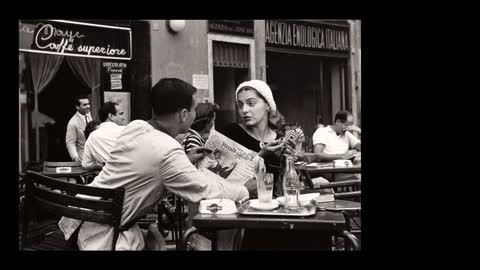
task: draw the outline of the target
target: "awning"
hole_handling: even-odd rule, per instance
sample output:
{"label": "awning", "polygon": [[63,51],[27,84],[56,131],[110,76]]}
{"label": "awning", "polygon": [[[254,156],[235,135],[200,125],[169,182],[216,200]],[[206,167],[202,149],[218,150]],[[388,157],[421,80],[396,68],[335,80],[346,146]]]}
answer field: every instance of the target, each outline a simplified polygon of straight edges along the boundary
{"label": "awning", "polygon": [[214,66],[219,67],[242,68],[249,68],[249,45],[213,41],[213,62]]}

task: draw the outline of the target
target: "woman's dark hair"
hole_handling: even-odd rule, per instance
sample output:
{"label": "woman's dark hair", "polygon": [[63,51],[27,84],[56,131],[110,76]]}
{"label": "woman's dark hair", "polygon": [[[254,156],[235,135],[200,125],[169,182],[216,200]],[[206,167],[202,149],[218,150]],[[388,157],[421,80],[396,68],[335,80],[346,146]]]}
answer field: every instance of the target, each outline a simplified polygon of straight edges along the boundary
{"label": "woman's dark hair", "polygon": [[89,135],[94,131],[98,128],[97,127],[101,124],[101,122],[97,120],[93,120],[89,122],[88,122],[85,129],[84,133],[85,135],[85,139],[88,139]]}
{"label": "woman's dark hair", "polygon": [[190,84],[182,80],[175,78],[163,78],[153,86],[151,93],[151,99],[153,110],[155,115],[159,116],[174,113],[179,111],[186,108],[189,112],[192,108],[193,96],[197,90],[197,89]]}
{"label": "woman's dark hair", "polygon": [[196,113],[196,117],[194,121],[191,126],[192,129],[198,132],[199,131],[203,130],[211,121],[219,110],[220,109],[219,105],[210,103],[201,103],[197,105]]}
{"label": "woman's dark hair", "polygon": [[285,130],[286,121],[284,116],[277,110],[277,111],[272,113],[272,112],[269,113],[269,117],[268,126],[272,129],[278,132],[280,133],[278,134],[284,134]]}

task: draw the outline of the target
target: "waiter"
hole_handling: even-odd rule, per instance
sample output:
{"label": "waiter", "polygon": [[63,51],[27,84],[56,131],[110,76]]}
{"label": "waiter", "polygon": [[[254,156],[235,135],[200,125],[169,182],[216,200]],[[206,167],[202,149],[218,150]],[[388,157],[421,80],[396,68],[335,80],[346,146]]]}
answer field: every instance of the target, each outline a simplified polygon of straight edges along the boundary
{"label": "waiter", "polygon": [[70,156],[73,161],[81,162],[83,156],[85,141],[86,141],[84,132],[86,127],[86,124],[92,120],[90,112],[90,104],[87,96],[84,94],[76,97],[75,101],[75,105],[77,112],[73,115],[69,121],[67,126],[66,137],[66,145],[68,152]]}

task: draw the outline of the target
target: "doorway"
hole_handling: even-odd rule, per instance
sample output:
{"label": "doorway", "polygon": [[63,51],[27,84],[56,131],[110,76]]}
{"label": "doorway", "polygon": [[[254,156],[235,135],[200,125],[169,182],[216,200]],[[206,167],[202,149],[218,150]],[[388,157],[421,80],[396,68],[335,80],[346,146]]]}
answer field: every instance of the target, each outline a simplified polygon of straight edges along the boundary
{"label": "doorway", "polygon": [[46,116],[54,120],[55,124],[50,124],[40,129],[40,156],[42,160],[57,161],[69,161],[70,157],[66,148],[65,139],[67,124],[71,117],[76,113],[75,104],[75,97],[80,94],[87,94],[91,103],[91,89],[83,85],[75,75],[68,64],[65,58],[60,67],[52,80],[38,96],[38,101],[39,111]]}
{"label": "doorway", "polygon": [[[252,66],[251,46],[251,41],[243,40],[229,40],[233,42],[228,42],[229,39],[225,37],[217,37],[217,40],[212,40],[211,68],[213,72],[212,76],[213,86],[213,101],[221,107],[215,121],[215,129],[221,132],[226,125],[237,122],[237,107],[235,101],[235,91],[237,86],[244,81],[250,80],[251,74],[254,70]],[[241,41],[245,43],[235,43]]]}
{"label": "doorway", "polygon": [[220,110],[217,114],[215,124],[216,129],[222,132],[223,128],[224,127],[229,124],[238,122],[238,109],[235,102],[235,90],[238,85],[243,82],[249,80],[249,72],[248,68],[236,68],[214,67],[214,90],[215,88],[214,97],[215,103],[220,106]]}
{"label": "doorway", "polygon": [[317,56],[288,53],[272,52],[267,52],[266,56],[267,64],[267,83],[271,87],[278,109],[285,117],[287,122],[295,122],[302,127],[306,136],[311,137],[316,128],[318,122],[331,116],[325,108],[331,107],[331,88],[327,87],[328,81],[322,79],[322,59]]}

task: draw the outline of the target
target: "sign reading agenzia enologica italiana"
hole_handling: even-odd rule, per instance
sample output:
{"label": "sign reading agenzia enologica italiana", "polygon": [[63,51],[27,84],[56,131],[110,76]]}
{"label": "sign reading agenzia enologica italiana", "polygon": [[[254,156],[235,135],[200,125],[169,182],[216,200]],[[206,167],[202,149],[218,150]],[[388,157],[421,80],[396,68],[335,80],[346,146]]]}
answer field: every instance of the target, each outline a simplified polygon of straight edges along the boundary
{"label": "sign reading agenzia enologica italiana", "polygon": [[291,49],[343,53],[348,53],[350,48],[349,31],[349,26],[332,25],[306,21],[280,20],[265,20],[265,32],[266,46],[271,47],[287,49]]}
{"label": "sign reading agenzia enologica italiana", "polygon": [[61,20],[21,20],[19,23],[19,50],[28,52],[52,54],[83,57],[110,59],[131,60],[131,29],[126,27],[122,27]]}

